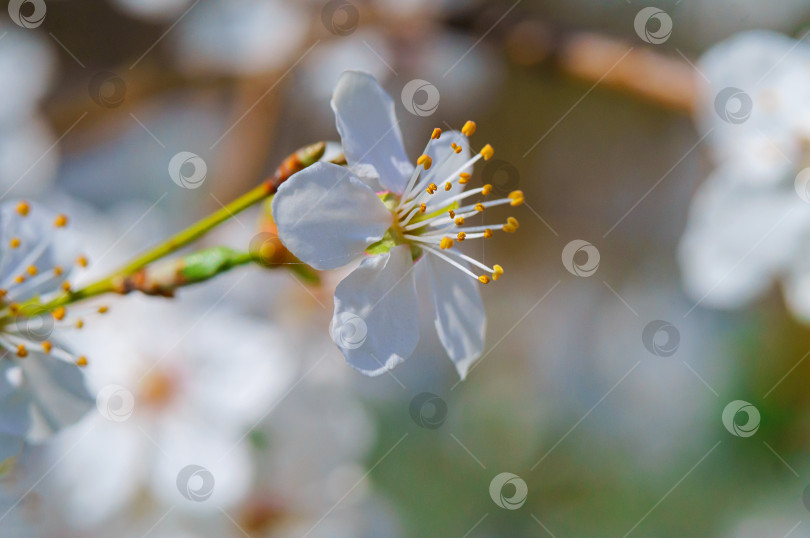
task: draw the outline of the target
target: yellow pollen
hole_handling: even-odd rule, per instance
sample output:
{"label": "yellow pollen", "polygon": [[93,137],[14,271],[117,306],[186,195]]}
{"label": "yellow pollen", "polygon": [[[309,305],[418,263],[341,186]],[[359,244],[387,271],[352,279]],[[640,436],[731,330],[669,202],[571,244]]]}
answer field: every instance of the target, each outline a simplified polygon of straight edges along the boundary
{"label": "yellow pollen", "polygon": [[432,195],[433,194],[439,189],[435,183],[430,183],[427,188],[427,192]]}
{"label": "yellow pollen", "polygon": [[439,139],[442,133],[442,130],[439,128],[435,128],[431,136],[431,139]]}
{"label": "yellow pollen", "polygon": [[487,284],[490,282],[490,278],[489,277],[485,275],[482,275],[478,277],[478,280],[483,284]]}
{"label": "yellow pollen", "polygon": [[25,277],[24,275],[20,275],[16,277],[14,281],[17,284],[21,284],[25,282]]}
{"label": "yellow pollen", "polygon": [[17,204],[16,209],[16,210],[19,214],[23,216],[27,216],[29,214],[30,210],[30,206],[26,201],[22,201]]}
{"label": "yellow pollen", "polygon": [[484,233],[484,238],[491,238],[493,235],[493,233],[491,229],[488,228],[484,230],[483,235]]}
{"label": "yellow pollen", "polygon": [[65,281],[66,282],[63,282],[61,286],[62,290],[66,292],[70,292],[71,287],[69,282]]}
{"label": "yellow pollen", "polygon": [[482,149],[480,153],[483,157],[485,160],[489,160],[494,154],[494,150],[490,144],[486,144]]}
{"label": "yellow pollen", "polygon": [[7,295],[7,290],[3,289],[0,289],[0,299],[1,299]]}
{"label": "yellow pollen", "polygon": [[518,206],[524,203],[524,196],[522,190],[517,190],[512,192],[507,196],[511,200],[510,205],[513,206]]}
{"label": "yellow pollen", "polygon": [[469,137],[470,136],[475,133],[476,129],[476,123],[472,121],[467,121],[464,125],[461,130],[462,134]]}
{"label": "yellow pollen", "polygon": [[507,221],[507,225],[508,224],[516,229],[519,228],[519,223],[517,219],[513,217],[508,217]]}
{"label": "yellow pollen", "polygon": [[28,275],[34,276],[37,275],[38,271],[36,267],[32,265],[27,268]]}
{"label": "yellow pollen", "polygon": [[421,203],[420,206],[420,211],[421,213],[425,213],[426,211],[426,203]]}
{"label": "yellow pollen", "polygon": [[457,234],[457,240],[458,242],[462,242],[464,241],[466,237],[466,233],[462,231]]}
{"label": "yellow pollen", "polygon": [[100,314],[104,314],[108,312],[109,311],[109,307],[105,305],[98,307],[98,313]]}
{"label": "yellow pollen", "polygon": [[88,363],[87,357],[83,356],[79,356],[77,360],[76,361],[76,365],[82,367],[86,366]]}
{"label": "yellow pollen", "polygon": [[515,233],[517,229],[517,228],[509,224],[505,224],[502,228],[504,232],[511,233]]}
{"label": "yellow pollen", "polygon": [[453,240],[449,237],[443,237],[440,242],[440,248],[443,249],[450,249],[453,245],[454,244]]}
{"label": "yellow pollen", "polygon": [[493,188],[491,184],[487,184],[483,186],[482,191],[482,195],[488,195],[492,192]]}
{"label": "yellow pollen", "polygon": [[84,323],[82,319],[78,319],[76,322],[76,327],[77,329],[81,329],[84,327]]}
{"label": "yellow pollen", "polygon": [[493,272],[492,279],[497,281],[500,277],[500,276],[504,274],[504,270],[503,270],[502,266],[496,264],[496,265],[493,266]]}
{"label": "yellow pollen", "polygon": [[82,255],[77,258],[76,263],[80,266],[84,268],[88,267],[88,259],[83,255]]}
{"label": "yellow pollen", "polygon": [[461,152],[462,151],[462,147],[458,145],[457,144],[455,148],[453,148],[455,153],[457,154]]}
{"label": "yellow pollen", "polygon": [[22,344],[19,344],[17,348],[17,356],[21,358],[25,358],[28,354],[28,352],[26,346]]}
{"label": "yellow pollen", "polygon": [[55,276],[59,276],[63,273],[63,269],[62,267],[57,265],[57,266],[54,267],[53,272]]}
{"label": "yellow pollen", "polygon": [[464,224],[465,223],[465,219],[461,216],[460,216],[455,219],[455,224],[458,226],[460,226]]}
{"label": "yellow pollen", "polygon": [[455,216],[455,211],[451,209],[451,210],[448,211],[450,218],[454,218]]}
{"label": "yellow pollen", "polygon": [[50,353],[53,347],[52,343],[49,341],[43,341],[41,344],[44,352],[46,353]]}
{"label": "yellow pollen", "polygon": [[58,307],[54,310],[52,312],[53,317],[57,320],[60,321],[64,318],[66,314],[66,310],[65,307]]}
{"label": "yellow pollen", "polygon": [[461,173],[460,176],[459,183],[462,184],[467,184],[472,176],[468,173]]}
{"label": "yellow pollen", "polygon": [[485,206],[481,203],[477,203],[475,207],[475,210],[479,212],[483,212],[485,210]]}
{"label": "yellow pollen", "polygon": [[21,243],[21,241],[20,239],[15,237],[10,240],[10,244],[9,242],[11,248],[15,249],[19,247]]}
{"label": "yellow pollen", "polygon": [[67,215],[61,214],[55,218],[54,222],[54,226],[57,227],[63,227],[67,225],[68,221]]}
{"label": "yellow pollen", "polygon": [[447,181],[444,187],[445,191],[447,191],[451,190],[452,186],[452,183]]}
{"label": "yellow pollen", "polygon": [[11,303],[13,304],[9,305],[9,310],[12,315],[16,315],[19,314],[21,306],[17,303]]}
{"label": "yellow pollen", "polygon": [[417,161],[417,165],[422,165],[425,170],[431,169],[430,168],[432,164],[432,159],[427,155],[424,154],[419,157]]}

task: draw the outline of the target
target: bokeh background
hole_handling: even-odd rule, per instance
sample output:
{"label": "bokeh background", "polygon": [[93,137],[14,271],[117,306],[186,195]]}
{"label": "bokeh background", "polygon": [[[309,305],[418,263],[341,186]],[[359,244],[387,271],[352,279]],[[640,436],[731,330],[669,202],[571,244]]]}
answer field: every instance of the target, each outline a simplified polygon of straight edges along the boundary
{"label": "bokeh background", "polygon": [[[439,0],[45,0],[45,19],[23,29],[0,9],[0,189],[4,198],[27,197],[68,213],[86,238],[97,275],[234,198],[269,175],[286,155],[305,144],[337,138],[328,96],[345,68],[371,71],[394,98],[409,153],[415,158],[434,127],[457,128],[470,118],[479,124],[472,144],[495,146],[496,159],[476,169],[475,181],[524,190],[527,203],[516,211],[521,231],[486,244],[485,261],[505,266],[506,276],[482,290],[488,314],[487,352],[462,383],[437,342],[425,338],[416,355],[389,375],[368,379],[348,368],[328,336],[332,289],[341,275],[323,275],[322,287],[310,287],[284,268],[243,268],[200,288],[181,290],[176,299],[115,298],[110,318],[91,320],[73,343],[91,351],[87,376],[95,390],[116,382],[134,394],[135,414],[119,422],[96,412],[43,446],[31,447],[6,478],[0,534],[74,536],[810,536],[810,459],[808,330],[789,317],[777,292],[741,311],[709,310],[683,292],[676,255],[693,191],[712,169],[694,125],[692,109],[699,78],[690,65],[705,49],[739,31],[762,27],[799,37],[810,19],[807,2],[680,0],[655,3],[672,18],[672,33],[663,43],[646,43],[636,32],[633,19],[648,2],[633,0]],[[160,462],[198,454],[222,441],[221,430],[189,427],[213,408],[242,433],[232,438],[240,456],[211,469],[219,497],[196,503],[177,502],[174,468]],[[752,403],[762,415],[756,436],[735,437],[722,425],[722,412],[735,399]],[[180,151],[194,152],[207,163],[205,181],[191,190],[172,182],[167,163]],[[245,248],[258,232],[256,211],[248,211],[202,242]],[[584,277],[565,269],[561,252],[573,240],[588,241],[599,253],[598,270]],[[490,494],[492,480],[506,471],[526,483],[525,504],[501,508]],[[439,107],[413,114],[401,92],[415,78],[438,89]],[[645,341],[645,329],[662,319],[670,333],[655,333]],[[518,483],[504,484],[502,499],[521,495]],[[177,389],[176,371],[195,381]],[[38,1],[19,7],[30,20]]]}

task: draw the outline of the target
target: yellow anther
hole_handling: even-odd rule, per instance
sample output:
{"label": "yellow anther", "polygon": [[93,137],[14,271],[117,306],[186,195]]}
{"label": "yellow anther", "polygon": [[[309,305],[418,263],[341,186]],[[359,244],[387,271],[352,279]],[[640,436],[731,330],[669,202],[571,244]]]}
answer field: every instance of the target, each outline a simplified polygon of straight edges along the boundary
{"label": "yellow anther", "polygon": [[486,275],[482,275],[478,277],[478,280],[483,284],[487,284],[490,282],[490,278]]}
{"label": "yellow anther", "polygon": [[9,305],[9,310],[12,315],[16,315],[19,314],[21,308],[19,304],[17,303],[13,303]]}
{"label": "yellow anther", "polygon": [[0,289],[0,299],[4,298],[7,294],[8,293],[7,290],[3,289]]}
{"label": "yellow anther", "polygon": [[77,329],[81,329],[84,327],[84,323],[82,319],[78,319],[75,324]]}
{"label": "yellow anther", "polygon": [[15,249],[19,247],[21,243],[20,239],[16,237],[15,237],[11,239],[9,244],[12,249]]}
{"label": "yellow anther", "polygon": [[54,267],[53,272],[55,276],[59,276],[63,273],[63,269],[62,267],[57,265],[57,266]]}
{"label": "yellow anther", "polygon": [[32,276],[33,276],[37,275],[38,271],[36,267],[33,265],[32,265],[27,268],[27,273]]}
{"label": "yellow anther", "polygon": [[82,255],[77,258],[76,263],[80,266],[84,268],[88,267],[88,259],[83,255]]}
{"label": "yellow anther", "polygon": [[503,270],[502,266],[496,264],[496,265],[493,266],[493,272],[492,279],[497,281],[500,277],[500,276],[504,274],[504,270]]}
{"label": "yellow anther", "polygon": [[76,365],[82,367],[86,366],[88,363],[87,357],[83,356],[79,356],[77,360],[76,361]]}
{"label": "yellow anther", "polygon": [[491,229],[488,228],[484,230],[483,235],[484,233],[484,238],[491,238],[493,235],[493,233]]}
{"label": "yellow anther", "polygon": [[462,147],[460,145],[456,145],[453,149],[456,154],[460,153],[462,151]]}
{"label": "yellow anther", "polygon": [[457,240],[458,242],[462,242],[464,241],[466,237],[466,233],[462,231],[457,234]]}
{"label": "yellow anther", "polygon": [[25,276],[23,275],[18,275],[14,280],[15,283],[17,284],[21,284],[25,282]]}
{"label": "yellow anther", "polygon": [[30,210],[30,206],[26,201],[22,201],[17,204],[16,209],[16,210],[19,214],[23,216],[27,216],[29,214]]}
{"label": "yellow anther", "polygon": [[522,190],[516,190],[509,193],[508,198],[511,200],[510,205],[513,206],[518,206],[524,203],[524,196]]}
{"label": "yellow anther", "polygon": [[109,311],[109,307],[105,305],[98,307],[98,313],[101,314],[105,314]]}
{"label": "yellow anther", "polygon": [[68,221],[67,215],[61,214],[55,218],[54,222],[54,226],[57,227],[63,227],[67,225]]}
{"label": "yellow anther", "polygon": [[427,188],[427,192],[432,195],[433,194],[439,189],[435,183],[430,183]]}
{"label": "yellow anther", "polygon": [[69,282],[66,281],[62,283],[61,287],[64,292],[70,292],[71,287]]}
{"label": "yellow anther", "polygon": [[432,159],[427,155],[424,154],[419,157],[417,161],[417,165],[422,165],[425,170],[431,169],[430,168],[432,164]]}
{"label": "yellow anther", "polygon": [[489,160],[494,154],[494,150],[490,144],[486,144],[482,149],[480,153],[483,157],[485,160]]}
{"label": "yellow anther", "polygon": [[467,121],[464,125],[461,130],[462,134],[469,137],[470,136],[476,131],[476,123],[472,121]]}
{"label": "yellow anther", "polygon": [[454,218],[455,216],[455,211],[451,209],[448,212],[450,218]]}
{"label": "yellow anther", "polygon": [[420,206],[420,211],[421,213],[425,213],[426,211],[426,203],[421,203]]}
{"label": "yellow anther", "polygon": [[513,233],[517,231],[517,228],[509,224],[505,224],[502,228],[504,232],[511,233]]}
{"label": "yellow anther", "polygon": [[454,244],[453,240],[449,237],[443,237],[440,242],[440,245],[439,245],[441,249],[450,249],[453,245]]}
{"label": "yellow anther", "polygon": [[460,216],[455,219],[455,224],[458,226],[460,226],[464,224],[465,223],[465,219],[461,216]]}
{"label": "yellow anther", "polygon": [[475,207],[475,210],[479,212],[483,212],[485,210],[485,206],[481,203],[477,203]]}
{"label": "yellow anther", "polygon": [[517,229],[519,228],[519,223],[517,219],[513,217],[508,217],[507,222],[507,224]]}
{"label": "yellow anther", "polygon": [[66,310],[65,307],[59,306],[61,307],[58,307],[52,311],[52,315],[55,319],[59,321],[63,320],[66,314]]}
{"label": "yellow anther", "polygon": [[28,350],[24,344],[19,344],[17,347],[17,356],[21,358],[25,358],[28,354]]}
{"label": "yellow anther", "polygon": [[431,139],[439,139],[442,133],[442,130],[439,128],[435,128],[431,136]]}
{"label": "yellow anther", "polygon": [[459,183],[462,184],[467,184],[472,176],[468,173],[460,173]]}
{"label": "yellow anther", "polygon": [[488,195],[492,192],[493,188],[494,187],[490,184],[487,184],[482,187],[482,195]]}
{"label": "yellow anther", "polygon": [[41,344],[42,348],[45,353],[50,353],[53,347],[53,344],[49,341],[43,341]]}
{"label": "yellow anther", "polygon": [[448,181],[445,185],[444,187],[445,191],[447,191],[451,190],[452,186],[452,183]]}

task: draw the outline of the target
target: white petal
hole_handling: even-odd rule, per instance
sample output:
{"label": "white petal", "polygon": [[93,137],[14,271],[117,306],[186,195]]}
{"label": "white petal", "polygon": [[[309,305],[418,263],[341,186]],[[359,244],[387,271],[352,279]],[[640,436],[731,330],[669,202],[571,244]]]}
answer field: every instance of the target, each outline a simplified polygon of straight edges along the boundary
{"label": "white petal", "polygon": [[17,365],[5,355],[0,360],[0,433],[24,438],[30,427],[31,421],[29,410],[31,402],[28,393],[22,385],[22,373]]}
{"label": "white petal", "polygon": [[407,158],[395,113],[394,102],[371,75],[357,71],[347,71],[341,77],[333,94],[332,107],[336,116],[337,129],[340,134],[347,161],[351,169],[361,178],[378,178],[380,183],[384,188],[400,195],[406,186],[413,166]]}
{"label": "white petal", "polygon": [[335,293],[335,308],[331,329],[333,338],[351,366],[368,376],[376,376],[392,369],[410,356],[419,340],[418,321],[418,306],[412,272],[414,267],[409,246],[401,245],[391,249],[389,253],[367,258],[337,286]]}
{"label": "white petal", "polygon": [[[464,379],[470,366],[483,352],[486,327],[486,316],[479,290],[479,283],[446,262],[428,253],[419,263],[421,273],[418,281],[422,283],[422,273],[430,284],[431,296],[435,312],[435,324],[438,336],[449,356],[456,366],[460,377]],[[468,267],[465,262],[458,260],[462,264]]]}
{"label": "white petal", "polygon": [[[464,190],[464,185],[456,183],[450,191],[445,191],[444,183],[448,178],[452,180],[458,176],[449,176],[455,172],[466,162],[470,159],[470,151],[467,137],[457,131],[449,131],[441,134],[440,138],[432,142],[428,151],[434,166],[428,171],[430,180],[438,185],[438,190],[429,200],[428,206],[431,211],[441,209],[444,205],[444,201],[453,196],[457,195]],[[451,147],[452,142],[459,145],[463,150],[456,154]]]}
{"label": "white petal", "polygon": [[367,246],[381,239],[393,221],[392,214],[382,203],[374,192],[347,169],[334,164],[321,162],[313,165],[295,174],[281,185],[272,203],[272,211],[281,241],[299,259],[317,269],[334,269],[342,266],[361,255]]}

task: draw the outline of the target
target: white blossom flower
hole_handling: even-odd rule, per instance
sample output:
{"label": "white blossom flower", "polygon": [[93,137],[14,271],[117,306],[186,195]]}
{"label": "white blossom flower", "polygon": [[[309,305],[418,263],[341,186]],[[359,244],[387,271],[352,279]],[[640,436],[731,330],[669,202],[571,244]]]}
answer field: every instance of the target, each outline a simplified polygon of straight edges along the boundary
{"label": "white blossom flower", "polygon": [[810,164],[810,60],[810,46],[776,33],[757,31],[739,35],[717,45],[705,54],[698,67],[712,83],[705,87],[703,103],[696,121],[707,133],[716,168],[696,193],[679,251],[679,256],[687,291],[702,304],[718,307],[737,307],[761,295],[777,280],[783,281],[786,303],[797,314],[810,321],[810,205],[804,168]]}
{"label": "white blossom flower", "polygon": [[84,258],[76,256],[76,243],[66,230],[67,218],[26,202],[7,202],[0,206],[0,317],[3,321],[0,330],[0,443],[0,462],[22,447],[22,440],[37,442],[59,429],[76,421],[92,406],[93,400],[84,385],[84,378],[78,367],[88,364],[84,356],[76,356],[48,338],[51,333],[73,328],[84,323],[79,319],[68,319],[64,307],[48,312],[26,301],[36,298],[47,300],[69,287],[67,279],[75,263],[85,264]]}
{"label": "white blossom flower", "polygon": [[514,233],[519,223],[512,217],[503,225],[466,225],[466,221],[499,204],[521,205],[524,194],[515,190],[506,197],[477,203],[462,203],[474,195],[488,196],[492,191],[490,184],[463,192],[475,161],[491,158],[494,149],[488,144],[471,159],[467,137],[475,131],[475,123],[467,122],[461,132],[435,130],[415,168],[407,159],[395,114],[393,102],[370,74],[348,70],[340,79],[331,101],[349,168],[320,162],[292,176],[279,189],[271,205],[281,240],[294,255],[317,269],[336,269],[368,254],[357,268],[336,287],[332,334],[350,365],[366,375],[376,376],[395,367],[410,356],[419,340],[417,286],[429,288],[438,336],[463,379],[471,363],[482,354],[486,319],[477,284],[497,280],[504,272],[500,265],[489,266],[459,251],[457,243],[467,240],[492,237],[494,229]]}

